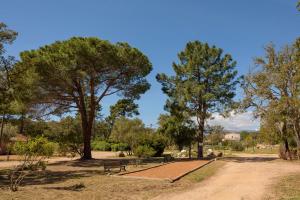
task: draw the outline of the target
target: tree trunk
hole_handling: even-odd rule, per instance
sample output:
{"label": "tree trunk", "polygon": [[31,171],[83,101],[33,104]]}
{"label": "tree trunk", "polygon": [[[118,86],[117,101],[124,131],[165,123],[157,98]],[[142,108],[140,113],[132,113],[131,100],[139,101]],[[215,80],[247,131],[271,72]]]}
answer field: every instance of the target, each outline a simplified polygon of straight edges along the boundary
{"label": "tree trunk", "polygon": [[81,112],[82,129],[83,137],[83,145],[84,143],[83,154],[82,159],[87,160],[92,159],[91,148],[91,138],[92,134],[93,120],[91,121],[87,119],[86,112]]}
{"label": "tree trunk", "polygon": [[191,159],[191,155],[192,145],[190,142],[189,147],[189,159]]}
{"label": "tree trunk", "polygon": [[20,122],[20,127],[19,132],[20,134],[24,134],[24,130],[25,118],[25,113],[23,112],[21,113]]}
{"label": "tree trunk", "polygon": [[92,159],[91,148],[91,131],[86,130],[84,133],[83,138],[84,136],[84,144],[83,155],[82,159],[87,160]]}
{"label": "tree trunk", "polygon": [[198,138],[197,145],[198,151],[197,158],[199,159],[203,159],[203,133],[204,131],[202,127],[200,127],[198,131]]}
{"label": "tree trunk", "polygon": [[95,96],[94,78],[92,77],[91,76],[90,85],[90,91],[91,95],[90,98],[89,103],[86,102],[85,97],[85,93],[81,83],[76,81],[75,82],[78,94],[79,94],[79,99],[75,98],[76,103],[78,107],[81,118],[82,131],[83,137],[83,145],[84,143],[83,154],[82,159],[87,160],[92,159],[91,148],[91,142],[92,132],[95,120],[96,105]]}
{"label": "tree trunk", "polygon": [[3,141],[2,143],[3,138],[4,124],[5,117],[5,113],[3,113],[2,116],[1,123],[0,138],[0,153],[4,153],[2,152],[3,150],[3,146],[2,145]]}
{"label": "tree trunk", "polygon": [[204,132],[205,114],[201,113],[203,114],[199,117],[198,118],[198,135],[197,139],[198,139],[197,143],[198,153],[197,158],[199,159],[203,159],[203,150],[204,140],[203,142],[204,136]]}
{"label": "tree trunk", "polygon": [[203,142],[204,141],[198,140],[198,153],[197,158],[199,159],[203,159]]}
{"label": "tree trunk", "polygon": [[294,125],[294,127],[295,137],[294,137],[296,141],[297,145],[297,156],[299,160],[300,154],[300,131],[299,120],[297,119]]}
{"label": "tree trunk", "polygon": [[288,141],[286,138],[284,141],[285,154],[287,154],[289,159],[292,160],[292,159],[289,147]]}
{"label": "tree trunk", "polygon": [[82,129],[84,146],[82,159],[87,160],[92,159],[91,148],[91,143],[92,131],[94,120],[87,117],[86,112],[82,112],[81,115],[82,125]]}

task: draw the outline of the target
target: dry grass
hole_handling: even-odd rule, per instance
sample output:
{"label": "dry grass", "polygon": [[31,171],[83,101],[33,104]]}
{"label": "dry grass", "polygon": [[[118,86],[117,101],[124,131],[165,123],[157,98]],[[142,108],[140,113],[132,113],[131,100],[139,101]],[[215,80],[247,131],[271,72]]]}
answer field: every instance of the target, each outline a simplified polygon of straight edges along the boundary
{"label": "dry grass", "polygon": [[[0,171],[0,200],[7,200],[17,199],[28,200],[56,199],[63,200],[82,200],[97,200],[99,199],[104,200],[108,199],[112,200],[123,199],[149,199],[163,193],[168,193],[189,188],[191,187],[193,183],[200,181],[214,174],[220,167],[224,165],[224,162],[218,161],[206,166],[201,169],[196,171],[176,182],[172,183],[167,181],[139,179],[125,178],[107,175],[103,173],[103,168],[98,166],[100,161],[96,160],[87,162],[77,161],[70,161],[57,164],[51,164],[45,172],[27,177],[19,191],[12,193],[7,188],[8,181],[6,176],[8,172],[4,170]],[[134,171],[143,168],[158,165],[156,163],[134,167],[136,166],[127,166],[127,171]]]}
{"label": "dry grass", "polygon": [[217,171],[225,165],[225,162],[223,161],[215,161],[203,167],[198,170],[194,171],[196,172],[191,173],[186,176],[181,179],[193,182],[200,182],[209,177],[214,175]]}
{"label": "dry grass", "polygon": [[266,199],[286,200],[300,200],[300,173],[295,173],[297,174],[291,174],[291,175],[280,178],[275,184],[271,186],[272,196],[271,194],[266,197]]}

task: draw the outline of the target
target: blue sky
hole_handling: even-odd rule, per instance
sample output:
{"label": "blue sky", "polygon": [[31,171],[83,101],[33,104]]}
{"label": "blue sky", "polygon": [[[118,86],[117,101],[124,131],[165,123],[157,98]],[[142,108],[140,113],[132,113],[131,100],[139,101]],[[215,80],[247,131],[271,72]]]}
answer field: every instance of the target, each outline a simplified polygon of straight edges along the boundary
{"label": "blue sky", "polygon": [[[230,53],[237,62],[237,68],[240,74],[244,74],[248,72],[254,57],[263,55],[263,46],[271,42],[279,47],[285,44],[293,42],[300,34],[300,13],[296,9],[296,0],[224,0],[153,0],[149,1],[143,0],[88,0],[84,1],[74,0],[51,0],[46,1],[34,0],[19,1],[15,0],[1,0],[0,20],[7,24],[11,28],[19,32],[18,38],[12,46],[8,47],[8,53],[15,56],[24,50],[35,49],[43,45],[52,43],[57,40],[64,40],[74,36],[96,36],[112,42],[125,41],[138,48],[148,56],[153,65],[153,70],[148,79],[152,86],[150,90],[138,101],[140,108],[140,117],[147,125],[155,124],[160,113],[164,113],[163,108],[166,97],[162,93],[159,85],[155,79],[155,74],[163,72],[168,74],[172,73],[171,63],[177,60],[177,53],[184,48],[185,44],[191,40],[199,40],[223,48],[226,53]],[[250,121],[251,113],[248,113],[247,117],[235,117],[236,122],[228,129],[235,129],[234,124],[242,124],[248,121],[247,125],[237,129],[256,129],[259,123]],[[106,99],[102,104],[104,113],[107,113],[109,107],[117,99],[112,97]],[[239,99],[242,94],[239,89],[237,96]],[[220,119],[218,123],[229,123]]]}

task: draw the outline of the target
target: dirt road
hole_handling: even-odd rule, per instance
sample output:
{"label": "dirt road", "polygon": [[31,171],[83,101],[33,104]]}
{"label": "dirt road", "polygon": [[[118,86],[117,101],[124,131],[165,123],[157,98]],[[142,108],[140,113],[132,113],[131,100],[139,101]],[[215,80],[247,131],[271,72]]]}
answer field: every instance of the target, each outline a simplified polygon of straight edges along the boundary
{"label": "dirt road", "polygon": [[292,163],[276,160],[274,156],[244,154],[236,158],[232,158],[225,161],[227,162],[223,169],[217,172],[217,174],[199,184],[190,190],[183,192],[164,195],[157,197],[154,199],[182,200],[186,199],[193,200],[245,200],[254,200],[265,199],[268,195],[268,187],[279,177],[296,171],[300,172],[300,165],[296,163]]}

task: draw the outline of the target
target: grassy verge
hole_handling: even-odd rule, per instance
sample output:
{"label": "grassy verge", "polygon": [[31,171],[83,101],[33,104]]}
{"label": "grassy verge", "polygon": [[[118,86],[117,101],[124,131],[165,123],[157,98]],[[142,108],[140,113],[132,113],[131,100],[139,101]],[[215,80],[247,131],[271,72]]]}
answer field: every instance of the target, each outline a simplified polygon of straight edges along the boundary
{"label": "grassy verge", "polygon": [[203,180],[208,178],[212,176],[220,169],[225,165],[225,162],[223,161],[215,161],[193,172],[182,178],[182,180],[190,181],[190,182],[194,183],[203,181]]}
{"label": "grassy verge", "polygon": [[272,186],[272,197],[266,197],[266,199],[288,200],[300,200],[300,173],[296,173],[298,174],[292,174],[288,176],[282,177],[276,184]]}
{"label": "grassy verge", "polygon": [[[97,161],[83,162],[77,161],[73,161],[66,164],[49,165],[48,170],[40,174],[30,176],[25,178],[24,183],[17,192],[10,192],[7,187],[9,183],[7,177],[8,171],[0,170],[0,200],[12,199],[33,200],[46,199],[62,199],[66,200],[79,199],[101,199],[105,200],[130,199],[150,199],[158,195],[186,190],[194,184],[203,180],[215,174],[217,170],[221,168],[226,163],[223,161],[216,161],[184,177],[180,180],[173,183],[167,181],[136,179],[131,179],[108,176],[104,174],[102,168],[99,167]],[[134,171],[141,168],[152,166],[156,164],[149,164],[141,166],[128,166],[127,171]]]}

